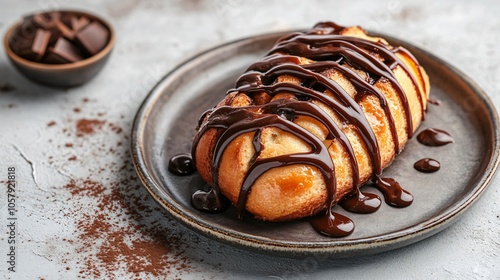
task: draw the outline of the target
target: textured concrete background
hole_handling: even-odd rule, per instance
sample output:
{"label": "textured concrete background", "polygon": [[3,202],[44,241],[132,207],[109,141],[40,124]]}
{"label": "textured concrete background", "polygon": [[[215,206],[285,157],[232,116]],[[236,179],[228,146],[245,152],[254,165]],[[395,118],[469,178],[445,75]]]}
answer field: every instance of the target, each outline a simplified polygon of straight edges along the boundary
{"label": "textured concrete background", "polygon": [[[496,107],[500,108],[500,16],[500,4],[496,1],[304,1],[240,1],[232,0],[210,1],[146,1],[130,0],[86,1],[64,0],[14,1],[0,0],[0,34],[4,34],[7,28],[25,13],[52,8],[82,8],[103,16],[111,21],[117,33],[116,47],[108,64],[99,76],[82,87],[67,89],[54,89],[34,84],[18,74],[7,60],[4,50],[0,54],[0,86],[8,85],[0,93],[0,181],[5,181],[8,166],[15,166],[17,170],[17,273],[7,273],[7,201],[5,187],[0,193],[0,274],[6,279],[73,279],[77,278],[206,279],[392,279],[500,279],[500,181],[496,178],[483,197],[455,224],[440,234],[408,247],[378,255],[341,260],[307,259],[297,260],[265,256],[232,248],[207,239],[181,226],[160,209],[139,184],[129,157],[129,133],[135,112],[150,89],[165,73],[187,58],[207,48],[239,38],[271,31],[309,27],[319,21],[332,20],[344,25],[354,24],[401,38],[427,49],[465,72],[485,88]],[[95,120],[94,131],[82,134],[81,120]]]}

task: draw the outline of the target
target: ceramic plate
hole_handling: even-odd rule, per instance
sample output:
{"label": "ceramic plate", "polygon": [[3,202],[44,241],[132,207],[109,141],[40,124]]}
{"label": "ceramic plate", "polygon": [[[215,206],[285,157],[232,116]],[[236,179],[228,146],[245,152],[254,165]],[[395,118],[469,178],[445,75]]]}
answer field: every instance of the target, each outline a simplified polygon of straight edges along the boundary
{"label": "ceramic plate", "polygon": [[[431,98],[442,101],[440,106],[429,104],[426,118],[417,132],[429,127],[446,129],[456,141],[443,147],[425,147],[413,138],[391,166],[384,171],[384,176],[396,178],[414,197],[413,205],[398,210],[385,204],[375,213],[366,215],[346,213],[337,205],[335,211],[345,214],[353,220],[356,226],[353,234],[343,238],[328,238],[317,234],[306,220],[278,223],[262,222],[247,216],[243,221],[237,219],[234,206],[220,214],[208,214],[197,211],[190,205],[190,196],[195,190],[203,187],[204,183],[198,174],[183,177],[170,174],[167,169],[168,161],[173,155],[183,152],[189,152],[197,121],[202,112],[213,106],[224,97],[225,93],[247,66],[263,56],[283,33],[275,33],[243,39],[214,48],[198,55],[179,66],[163,78],[146,98],[136,116],[132,132],[132,152],[135,165],[142,183],[157,201],[180,222],[193,230],[222,242],[254,251],[291,257],[323,254],[329,257],[345,257],[382,252],[411,244],[439,232],[454,222],[478,199],[488,186],[499,164],[499,120],[496,112],[484,91],[460,71],[431,54],[408,43],[383,35],[394,45],[402,45],[411,51],[428,72],[431,83]],[[414,162],[425,157],[431,157],[441,162],[441,170],[431,174],[418,173],[413,167]],[[379,192],[366,187],[366,191]]]}

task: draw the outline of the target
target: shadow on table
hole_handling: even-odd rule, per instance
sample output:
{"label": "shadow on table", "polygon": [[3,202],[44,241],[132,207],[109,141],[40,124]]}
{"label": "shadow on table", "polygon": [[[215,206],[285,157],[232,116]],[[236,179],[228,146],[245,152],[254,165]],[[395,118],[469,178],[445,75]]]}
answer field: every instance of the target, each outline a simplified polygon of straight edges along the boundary
{"label": "shadow on table", "polygon": [[17,71],[11,63],[6,62],[4,63],[0,63],[0,94],[6,94],[11,93],[16,95],[21,98],[28,98],[34,101],[56,97],[62,94],[67,94],[72,88],[65,88],[51,87],[37,83],[27,78]]}

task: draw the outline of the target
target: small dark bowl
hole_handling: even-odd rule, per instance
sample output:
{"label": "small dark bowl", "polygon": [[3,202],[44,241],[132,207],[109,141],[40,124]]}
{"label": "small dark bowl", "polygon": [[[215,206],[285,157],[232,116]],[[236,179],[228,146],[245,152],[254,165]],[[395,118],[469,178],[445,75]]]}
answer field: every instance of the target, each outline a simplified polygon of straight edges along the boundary
{"label": "small dark bowl", "polygon": [[36,82],[46,85],[60,87],[71,87],[80,85],[90,80],[97,75],[106,63],[114,46],[115,40],[115,34],[111,25],[106,21],[94,15],[85,12],[73,10],[60,10],[61,13],[72,13],[78,16],[84,16],[92,20],[98,21],[109,30],[109,39],[107,45],[99,52],[92,56],[77,62],[62,64],[48,64],[30,61],[16,54],[12,49],[10,45],[11,37],[13,33],[22,23],[22,21],[16,23],[7,31],[4,37],[4,46],[10,60],[19,71],[28,78]]}

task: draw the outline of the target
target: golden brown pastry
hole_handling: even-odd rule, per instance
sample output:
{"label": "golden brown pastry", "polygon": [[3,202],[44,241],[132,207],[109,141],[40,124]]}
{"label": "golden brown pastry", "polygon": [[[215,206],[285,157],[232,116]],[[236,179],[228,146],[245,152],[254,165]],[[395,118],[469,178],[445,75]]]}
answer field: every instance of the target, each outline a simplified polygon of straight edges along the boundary
{"label": "golden brown pastry", "polygon": [[223,101],[203,115],[193,145],[193,158],[200,175],[213,187],[212,195],[217,196],[221,193],[241,211],[245,209],[259,219],[274,221],[298,219],[316,214],[352,194],[359,194],[358,187],[373,178],[377,178],[401,150],[422,120],[429,96],[429,80],[424,70],[406,49],[391,46],[382,38],[368,36],[360,27],[343,27],[330,22],[318,23],[311,31],[293,33],[280,39],[267,56],[249,67]]}

